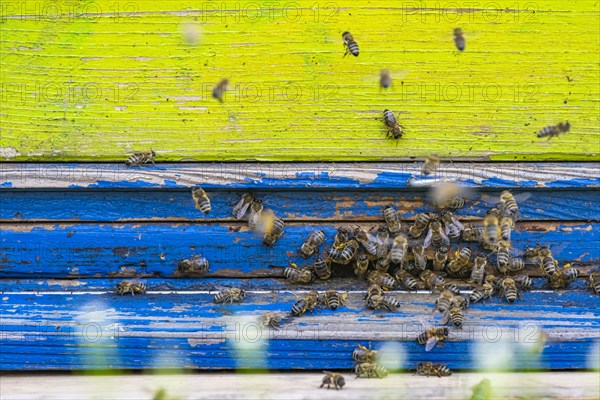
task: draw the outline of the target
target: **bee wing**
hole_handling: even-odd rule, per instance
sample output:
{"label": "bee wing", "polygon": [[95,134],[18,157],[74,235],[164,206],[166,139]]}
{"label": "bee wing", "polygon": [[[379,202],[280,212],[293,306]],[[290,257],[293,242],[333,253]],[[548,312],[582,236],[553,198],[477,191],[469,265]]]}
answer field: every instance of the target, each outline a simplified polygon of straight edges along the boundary
{"label": "bee wing", "polygon": [[447,235],[441,230],[439,231],[440,235],[441,235],[444,242],[444,246],[446,246],[446,247],[450,245],[450,241]]}
{"label": "bee wing", "polygon": [[532,195],[532,193],[526,192],[525,193],[521,193],[514,195],[513,196],[513,197],[517,203],[521,203],[527,201]]}
{"label": "bee wing", "polygon": [[250,203],[244,202],[246,201],[243,197],[235,206],[233,210],[234,217],[237,219],[242,219],[246,213],[250,205]]}
{"label": "bee wing", "polygon": [[429,229],[428,233],[424,241],[423,247],[424,246],[426,248],[430,246],[431,242],[431,240],[433,233],[431,229]]}
{"label": "bee wing", "polygon": [[461,231],[464,230],[464,225],[453,216],[452,217],[452,221]]}
{"label": "bee wing", "polygon": [[450,320],[450,313],[447,311],[445,311],[443,315],[443,317],[441,321],[439,322],[443,325],[446,325]]}
{"label": "bee wing", "polygon": [[427,340],[425,350],[428,352],[432,350],[437,344],[438,343],[438,339],[434,337],[431,338]]}

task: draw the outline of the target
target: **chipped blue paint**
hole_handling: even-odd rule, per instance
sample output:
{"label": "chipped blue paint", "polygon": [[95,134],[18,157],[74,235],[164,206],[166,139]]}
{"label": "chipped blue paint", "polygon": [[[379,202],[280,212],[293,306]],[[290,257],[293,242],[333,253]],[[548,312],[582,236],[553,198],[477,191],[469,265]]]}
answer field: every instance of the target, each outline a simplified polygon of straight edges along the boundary
{"label": "chipped blue paint", "polygon": [[1,182],[0,185],[0,187],[9,188],[13,187],[12,186],[12,182]]}

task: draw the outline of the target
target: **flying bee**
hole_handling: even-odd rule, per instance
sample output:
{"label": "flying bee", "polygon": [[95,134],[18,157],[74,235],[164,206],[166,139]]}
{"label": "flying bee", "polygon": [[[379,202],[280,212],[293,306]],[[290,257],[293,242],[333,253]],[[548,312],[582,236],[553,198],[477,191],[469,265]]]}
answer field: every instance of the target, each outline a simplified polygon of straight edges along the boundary
{"label": "flying bee", "polygon": [[513,272],[517,272],[523,270],[525,267],[525,263],[523,259],[518,257],[512,257],[514,258],[510,258],[507,267],[509,271]]}
{"label": "flying bee", "polygon": [[359,248],[359,244],[356,240],[352,239],[347,242],[340,248],[331,247],[328,252],[328,256],[333,262],[344,265],[348,264],[357,256]]}
{"label": "flying bee", "polygon": [[447,322],[452,322],[452,323],[455,327],[460,328],[462,329],[463,319],[463,315],[462,308],[458,307],[451,307],[450,309],[445,312],[443,320],[442,319],[441,324],[445,325],[449,323]]}
{"label": "flying bee", "polygon": [[192,275],[197,274],[201,275],[207,273],[209,269],[210,265],[209,261],[206,258],[196,255],[191,258],[179,261],[177,265],[177,273],[185,275]]}
{"label": "flying bee", "polygon": [[452,375],[452,371],[448,367],[443,364],[439,363],[425,362],[421,362],[423,363],[418,364],[416,370],[417,375],[425,376],[429,377],[430,376],[444,377]]}
{"label": "flying bee", "polygon": [[470,278],[470,281],[478,285],[482,284],[484,277],[485,269],[487,265],[487,256],[479,255],[475,258],[473,267]]}
{"label": "flying bee", "polygon": [[450,241],[443,230],[441,222],[438,220],[432,220],[429,225],[429,230],[424,242],[424,247],[428,247],[432,244],[434,248],[447,247],[450,245]]}
{"label": "flying bee", "polygon": [[386,138],[400,139],[403,134],[403,126],[399,125],[395,116],[389,109],[385,109],[383,113],[383,121],[388,129],[386,136]]}
{"label": "flying bee", "polygon": [[217,303],[241,303],[244,299],[246,294],[245,290],[237,288],[231,288],[220,291],[214,297],[214,302]]}
{"label": "flying bee", "polygon": [[433,173],[438,169],[440,164],[440,160],[437,156],[433,155],[431,155],[426,158],[422,167],[421,173],[424,175],[429,175]]}
{"label": "flying bee", "polygon": [[447,264],[446,268],[449,273],[454,276],[461,277],[463,276],[470,266],[470,260],[472,253],[468,247],[464,247],[456,251],[454,259],[451,262]]}
{"label": "flying bee", "polygon": [[445,288],[440,294],[438,298],[435,302],[434,311],[438,311],[444,313],[450,309],[454,300],[455,294],[451,291]]}
{"label": "flying bee", "polygon": [[296,316],[300,316],[304,315],[308,311],[313,312],[314,308],[318,306],[319,301],[319,297],[318,292],[312,291],[305,294],[293,305],[291,310],[292,314]]}
{"label": "flying bee", "polygon": [[205,214],[208,214],[211,210],[211,203],[209,197],[203,189],[199,187],[192,188],[192,193],[193,199],[195,203],[196,208]]}
{"label": "flying bee", "polygon": [[404,259],[406,255],[408,246],[408,240],[404,235],[400,234],[394,238],[392,246],[390,253],[391,261],[396,264],[400,264]]}
{"label": "flying bee", "polygon": [[397,233],[401,229],[401,225],[398,216],[397,211],[391,206],[387,206],[384,210],[383,215],[388,228],[389,232],[393,233]]}
{"label": "flying bee", "polygon": [[257,232],[264,235],[267,234],[271,234],[272,230],[274,229],[276,217],[274,213],[271,209],[263,209],[263,210],[254,212],[253,208],[257,202],[256,202],[251,205],[250,217],[249,215],[248,223],[249,229],[254,232]]}
{"label": "flying bee", "polygon": [[253,204],[257,199],[253,194],[249,193],[244,193],[241,198],[236,204],[233,208],[232,212],[235,218],[239,220],[243,218],[251,204]]}
{"label": "flying bee", "polygon": [[383,68],[380,72],[380,87],[385,89],[389,88],[392,84],[392,79],[389,70]]}
{"label": "flying bee", "polygon": [[547,136],[548,140],[563,133],[566,133],[570,131],[570,124],[567,120],[566,124],[561,122],[554,126],[548,126],[544,128],[537,133],[537,138],[543,138]]}
{"label": "flying bee", "polygon": [[420,270],[423,271],[427,268],[427,260],[428,262],[427,256],[425,252],[425,248],[421,245],[417,245],[411,249],[414,259],[415,266]]}
{"label": "flying bee", "polygon": [[226,93],[228,84],[228,80],[226,79],[222,79],[213,89],[212,93],[212,97],[218,100],[219,100],[219,102],[223,103],[223,98]]}
{"label": "flying bee", "polygon": [[348,296],[348,293],[339,294],[336,290],[330,289],[325,292],[323,296],[323,302],[326,306],[332,310],[336,309],[340,306],[344,304]]}
{"label": "flying bee", "polygon": [[505,216],[500,219],[500,229],[502,241],[503,240],[510,242],[512,229],[514,228],[514,222],[512,218],[507,216]]}
{"label": "flying bee", "polygon": [[396,280],[392,276],[386,273],[379,271],[375,270],[370,273],[368,277],[368,281],[372,284],[378,285],[384,290],[390,290],[396,286]]}
{"label": "flying bee", "polygon": [[454,38],[454,42],[456,46],[459,51],[463,51],[465,49],[466,43],[463,33],[462,29],[460,28],[455,28],[453,32]]}
{"label": "flying bee", "polygon": [[379,243],[375,237],[358,226],[354,229],[354,236],[360,243],[368,253],[372,255],[376,255],[378,250]]}
{"label": "flying bee", "polygon": [[301,269],[294,263],[290,262],[290,266],[284,269],[284,275],[289,282],[294,283],[309,283],[313,281],[314,277],[312,269],[306,267]]}
{"label": "flying bee", "polygon": [[424,284],[426,289],[432,290],[437,289],[441,287],[445,284],[445,279],[440,275],[428,270],[426,270],[421,273],[419,277]]}
{"label": "flying bee", "polygon": [[507,269],[509,264],[510,258],[510,243],[506,241],[500,240],[496,245],[497,270],[501,273],[507,273]]}
{"label": "flying bee", "polygon": [[358,276],[361,276],[365,274],[367,270],[369,265],[369,260],[366,254],[360,254],[356,259],[355,263],[354,274]]}
{"label": "flying bee", "polygon": [[454,182],[442,182],[432,186],[430,193],[431,200],[434,207],[442,210],[445,209],[456,209],[464,207],[465,201],[463,197],[462,197],[465,191],[465,188]]}
{"label": "flying bee", "polygon": [[335,372],[327,371],[323,371],[324,374],[326,374],[323,378],[320,388],[323,388],[325,384],[326,385],[328,390],[333,383],[335,389],[337,390],[342,389],[345,384],[345,380],[343,376],[340,374]]}
{"label": "flying bee", "polygon": [[317,230],[319,231],[314,231],[310,233],[306,241],[302,245],[298,251],[298,254],[303,257],[306,258],[310,257],[325,240],[325,233],[321,230]]}
{"label": "flying bee", "polygon": [[347,228],[343,227],[339,227],[334,238],[334,242],[333,247],[335,248],[339,248],[341,247],[350,240],[350,232]]}
{"label": "flying bee", "polygon": [[444,224],[445,232],[449,237],[456,240],[460,238],[463,230],[464,232],[464,227],[455,217],[453,213],[445,209],[440,215],[441,219]]}
{"label": "flying bee", "polygon": [[398,269],[395,274],[396,279],[401,282],[402,282],[405,287],[409,290],[421,290],[425,289],[425,283],[415,278],[410,274],[402,269]]}
{"label": "flying bee", "polygon": [[330,278],[332,272],[331,267],[331,263],[329,259],[325,259],[323,256],[319,255],[315,260],[313,266],[315,273],[319,279],[325,280]]}
{"label": "flying bee", "polygon": [[446,266],[449,251],[448,247],[441,247],[437,249],[433,259],[433,267],[434,271],[439,271],[443,270]]}
{"label": "flying bee", "polygon": [[521,297],[515,282],[512,278],[504,278],[501,282],[500,286],[501,288],[501,295],[510,303],[512,303],[518,298],[520,301]]}
{"label": "flying bee", "polygon": [[278,314],[270,312],[267,312],[262,315],[259,319],[260,324],[264,327],[269,327],[273,329],[277,330],[281,329],[281,324],[282,316]]}
{"label": "flying bee", "polygon": [[126,166],[130,167],[134,166],[135,167],[139,167],[145,164],[150,163],[155,164],[155,153],[152,149],[148,151],[140,152],[135,153],[130,156],[126,162]]}
{"label": "flying bee", "polygon": [[283,229],[285,225],[284,221],[278,218],[274,220],[272,228],[270,232],[265,233],[263,240],[263,244],[267,246],[273,246],[278,239],[283,235]]}
{"label": "flying bee", "polygon": [[464,241],[471,242],[479,242],[479,243],[483,242],[484,238],[484,228],[482,227],[472,227],[470,228],[465,228],[463,232],[462,233],[462,237]]}
{"label": "flying bee", "polygon": [[419,334],[416,339],[417,343],[421,344],[426,346],[425,351],[431,351],[436,345],[439,342],[445,341],[449,335],[449,329],[446,327],[432,327]]}
{"label": "flying bee", "polygon": [[533,281],[528,275],[524,274],[519,274],[521,275],[518,275],[513,278],[516,284],[521,288],[525,290],[530,289],[533,285]]}
{"label": "flying bee", "polygon": [[595,271],[590,274],[589,279],[589,287],[598,295],[600,295],[600,271]]}
{"label": "flying bee", "polygon": [[146,285],[135,279],[130,280],[126,280],[119,282],[116,286],[115,290],[116,294],[121,295],[129,294],[130,293],[133,297],[136,294],[145,294],[147,290]]}
{"label": "flying bee", "polygon": [[382,379],[388,375],[387,369],[380,365],[375,363],[358,363],[355,368],[355,373],[357,378],[377,378]]}
{"label": "flying bee", "polygon": [[484,241],[489,243],[492,245],[496,244],[501,234],[499,226],[499,222],[498,218],[499,214],[498,210],[494,208],[488,211],[483,221],[484,226],[483,237]]}
{"label": "flying bee", "polygon": [[368,348],[359,344],[357,348],[353,351],[352,356],[353,360],[354,360],[358,363],[370,363],[378,361],[380,357],[378,351],[372,350],[370,344]]}
{"label": "flying bee", "polygon": [[346,31],[342,33],[343,40],[345,49],[344,58],[347,54],[351,54],[356,57],[359,55],[359,47],[357,43],[354,39],[352,34],[351,33]]}
{"label": "flying bee", "polygon": [[431,218],[428,213],[421,213],[416,215],[415,223],[410,227],[409,231],[409,235],[414,238],[421,236],[422,234],[429,225]]}
{"label": "flying bee", "polygon": [[481,288],[473,290],[473,291],[469,297],[469,303],[473,304],[478,302],[492,297],[495,291],[494,286],[488,283],[484,283]]}
{"label": "flying bee", "polygon": [[367,307],[377,310],[385,310],[393,312],[400,307],[400,302],[396,299],[388,296],[382,295],[373,295],[368,297],[366,303]]}

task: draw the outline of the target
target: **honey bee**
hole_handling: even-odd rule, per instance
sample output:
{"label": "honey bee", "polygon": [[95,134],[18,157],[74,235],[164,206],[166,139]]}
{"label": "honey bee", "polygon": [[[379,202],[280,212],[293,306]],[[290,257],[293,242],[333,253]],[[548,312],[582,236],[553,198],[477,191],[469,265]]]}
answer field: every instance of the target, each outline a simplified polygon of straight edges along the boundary
{"label": "honey bee", "polygon": [[518,205],[514,197],[510,191],[504,191],[501,193],[499,206],[501,215],[510,217],[515,218],[518,214],[519,210]]}
{"label": "honey bee", "polygon": [[380,72],[380,87],[385,89],[389,88],[392,84],[392,79],[389,70],[383,68]]}
{"label": "honey bee", "polygon": [[348,296],[348,293],[339,294],[336,290],[330,289],[325,292],[323,296],[323,302],[326,306],[332,310],[336,309],[340,306],[344,304]]}
{"label": "honey bee", "polygon": [[502,241],[503,240],[510,242],[511,238],[511,233],[514,226],[514,222],[512,218],[507,216],[500,218],[500,229]]}
{"label": "honey bee", "polygon": [[290,266],[284,269],[284,275],[289,282],[294,283],[311,283],[314,279],[313,271],[306,267],[301,269],[294,263],[290,262]]}
{"label": "honey bee", "polygon": [[469,303],[473,303],[473,304],[478,302],[492,297],[495,291],[494,286],[489,283],[484,283],[481,288],[473,290],[473,291],[469,297]]}
{"label": "honey bee", "polygon": [[196,208],[205,214],[208,214],[211,210],[211,203],[209,197],[203,189],[199,187],[192,188],[192,193],[193,199],[195,203]]}
{"label": "honey bee", "polygon": [[433,173],[438,169],[440,164],[440,160],[437,156],[433,155],[431,155],[426,158],[421,171],[423,175],[429,175]]}
{"label": "honey bee", "polygon": [[147,286],[138,280],[134,279],[132,280],[126,280],[119,282],[116,286],[115,290],[116,294],[121,295],[129,294],[130,293],[133,297],[136,294],[145,294],[147,290]]}
{"label": "honey bee", "polygon": [[425,289],[425,283],[415,278],[410,274],[402,269],[398,269],[395,274],[396,279],[401,282],[402,282],[405,287],[409,290],[421,290]]}
{"label": "honey bee", "polygon": [[459,287],[452,283],[448,283],[444,285],[444,289],[447,290],[448,290],[455,295],[455,300],[456,298],[456,296],[460,296],[461,293]]}
{"label": "honey bee", "polygon": [[432,205],[439,209],[453,209],[462,208],[466,202],[462,196],[464,189],[456,183],[451,181],[449,182],[442,182],[433,186],[431,192]]}
{"label": "honey bee", "polygon": [[333,383],[335,389],[337,390],[342,389],[345,384],[345,380],[343,376],[341,374],[329,371],[323,371],[324,374],[326,374],[322,381],[320,388],[323,388],[325,384],[326,385],[328,390]]}
{"label": "honey bee", "polygon": [[323,256],[319,255],[315,260],[313,266],[314,271],[318,278],[325,280],[330,278],[332,272],[331,267],[331,263],[329,259],[325,259]]}
{"label": "honey bee", "polygon": [[522,270],[525,268],[525,264],[524,259],[516,257],[512,257],[514,258],[510,258],[507,267],[509,271],[513,272],[517,272]]}
{"label": "honey bee", "polygon": [[445,279],[441,276],[429,270],[426,270],[421,273],[419,277],[424,284],[425,284],[425,288],[431,290],[441,288],[445,283]]}
{"label": "honey bee", "polygon": [[400,231],[401,225],[396,210],[391,206],[387,206],[384,210],[383,215],[388,228],[389,232],[394,233]]}
{"label": "honey bee", "polygon": [[600,295],[600,271],[595,271],[590,274],[589,279],[589,287],[598,295]]}
{"label": "honey bee", "polygon": [[226,79],[222,79],[213,89],[212,93],[212,97],[218,100],[219,100],[219,102],[223,103],[223,98],[226,93],[229,81]]}
{"label": "honey bee", "polygon": [[366,306],[376,310],[385,310],[393,312],[400,307],[400,302],[396,299],[388,296],[382,295],[372,295],[367,298]]}
{"label": "honey bee", "polygon": [[236,204],[233,208],[233,214],[236,219],[241,219],[244,217],[250,206],[252,204],[257,200],[253,194],[249,193],[244,193],[241,198]]}
{"label": "honey bee", "polygon": [[414,224],[410,227],[409,231],[409,235],[414,238],[421,236],[422,234],[429,225],[431,218],[428,213],[422,213],[417,215]]}
{"label": "honey bee", "polygon": [[358,276],[361,276],[365,274],[369,266],[369,262],[368,257],[364,254],[360,254],[356,259],[355,263],[354,274]]}
{"label": "honey bee", "polygon": [[372,284],[378,285],[384,290],[390,290],[396,286],[396,280],[392,276],[384,272],[379,271],[375,270],[370,273],[368,277],[368,281]]}
{"label": "honey bee", "polygon": [[333,247],[336,248],[340,248],[346,243],[350,240],[350,232],[347,228],[343,227],[339,227],[334,238],[334,242]]}
{"label": "honey bee", "polygon": [[379,243],[377,251],[377,257],[380,258],[387,256],[388,250],[389,233],[386,225],[380,225],[375,236],[375,240]]}
{"label": "honey bee", "polygon": [[528,275],[524,274],[519,274],[521,275],[518,275],[513,278],[516,284],[521,288],[525,290],[530,289],[533,285],[533,281]]}
{"label": "honey bee", "polygon": [[348,264],[358,255],[359,245],[357,241],[352,239],[345,243],[341,248],[337,248],[333,247],[328,250],[328,256],[333,262],[344,265]]}
{"label": "honey bee", "polygon": [[325,233],[321,230],[317,230],[319,231],[314,231],[310,233],[306,241],[302,245],[298,251],[298,254],[303,257],[306,258],[310,257],[325,240]]}
{"label": "honey bee", "polygon": [[496,244],[496,250],[497,266],[498,272],[506,274],[510,258],[510,243],[505,241],[501,240]]}
{"label": "honey bee", "polygon": [[384,292],[380,285],[374,284],[370,284],[367,291],[366,299],[367,299],[372,296],[377,295],[383,296]]}
{"label": "honey bee", "polygon": [[540,130],[537,134],[537,138],[543,138],[547,136],[548,140],[563,133],[566,133],[570,131],[570,124],[567,120],[566,124],[561,122],[554,126],[548,126]]}
{"label": "honey bee", "polygon": [[440,322],[444,325],[448,324],[448,322],[452,322],[453,325],[458,328],[462,328],[463,321],[463,317],[462,308],[454,306],[447,310],[444,314],[444,319]]}
{"label": "honey bee", "polygon": [[305,294],[293,305],[291,310],[292,314],[296,316],[300,316],[304,315],[308,311],[313,312],[318,305],[319,301],[319,297],[317,291],[312,291]]}
{"label": "honey bee", "polygon": [[368,233],[364,230],[358,226],[354,229],[354,236],[361,244],[367,252],[372,255],[376,255],[378,251],[379,244],[380,244],[374,236]]}
{"label": "honey bee", "polygon": [[494,276],[496,275],[491,274],[487,274],[485,277],[484,282],[490,284],[494,287],[496,291],[500,291],[503,278],[499,277]]}
{"label": "honey bee", "polygon": [[470,281],[478,285],[481,285],[484,279],[485,269],[487,265],[487,257],[482,255],[478,255],[474,261],[474,266],[471,273]]}
{"label": "honey bee", "polygon": [[[258,225],[260,221],[261,215],[263,213],[264,207],[262,203],[259,199],[255,199],[250,205],[249,210],[248,223],[250,230],[254,231],[258,231],[257,225]],[[272,216],[274,217],[274,213]]]}
{"label": "honey bee", "polygon": [[135,153],[129,157],[126,162],[126,166],[131,167],[133,166],[138,167],[144,164],[150,163],[155,164],[155,153],[152,149],[148,151],[140,152]]}
{"label": "honey bee", "polygon": [[441,292],[439,297],[435,302],[434,311],[438,311],[444,313],[450,309],[454,300],[455,294],[451,291],[446,289]]}
{"label": "honey bee", "polygon": [[515,282],[512,278],[504,278],[501,282],[500,286],[501,294],[509,303],[512,303],[518,298],[520,301],[521,297]]}
{"label": "honey bee", "polygon": [[357,43],[354,39],[352,34],[351,33],[346,31],[342,33],[343,40],[345,49],[344,57],[349,54],[351,54],[356,57],[359,55],[359,47]]}
{"label": "honey bee", "polygon": [[419,334],[416,339],[417,343],[421,344],[426,346],[425,351],[431,351],[436,345],[439,342],[445,341],[449,335],[449,329],[446,327],[432,327]]}
{"label": "honey bee", "polygon": [[388,129],[386,136],[386,138],[400,139],[403,134],[403,126],[399,125],[395,116],[389,109],[385,109],[383,113],[383,121]]}
{"label": "honey bee", "polygon": [[441,247],[437,249],[433,259],[433,267],[434,271],[439,271],[443,270],[446,266],[449,251],[448,247]]}
{"label": "honey bee", "polygon": [[264,327],[269,327],[273,329],[277,330],[281,329],[281,326],[282,316],[278,314],[270,312],[267,312],[262,315],[261,316],[259,320],[260,324]]}
{"label": "honey bee", "polygon": [[429,230],[424,242],[424,246],[428,247],[432,244],[434,248],[447,247],[450,245],[450,241],[443,230],[441,222],[437,220],[432,220],[429,225]]}
{"label": "honey bee", "polygon": [[269,246],[273,246],[278,239],[283,235],[283,229],[285,225],[284,221],[281,219],[274,219],[273,226],[270,232],[265,233],[263,240],[263,244]]}
{"label": "honey bee", "polygon": [[185,275],[201,275],[207,273],[209,269],[210,265],[209,261],[206,258],[196,255],[191,258],[186,260],[186,259],[179,261],[177,265],[177,273]]}
{"label": "honey bee", "polygon": [[461,234],[464,229],[464,227],[455,217],[453,213],[445,209],[440,215],[441,219],[444,223],[445,233],[451,238],[456,240],[460,238]]}
{"label": "honey bee", "polygon": [[262,234],[271,234],[275,223],[276,217],[274,213],[271,209],[263,209],[259,210],[257,209],[262,208],[262,204],[258,207],[259,202],[254,202],[250,208],[250,215],[248,221],[248,225],[250,230]]}
{"label": "honey bee", "polygon": [[459,51],[463,51],[465,49],[466,43],[465,39],[463,35],[463,32],[461,28],[455,28],[453,32],[454,38],[454,42],[456,46]]}
{"label": "honey bee", "polygon": [[427,267],[427,256],[425,252],[425,248],[422,245],[418,245],[412,248],[412,249],[415,265],[418,269],[422,271],[426,269]]}
{"label": "honey bee", "polygon": [[499,221],[498,219],[499,213],[497,209],[490,209],[487,213],[483,221],[484,227],[483,233],[483,237],[484,241],[492,245],[496,244],[501,234],[499,226]]}
{"label": "honey bee", "polygon": [[245,290],[237,288],[230,288],[221,291],[217,293],[214,297],[214,302],[219,304],[220,303],[241,303],[244,299],[246,294]]}
{"label": "honey bee", "polygon": [[390,254],[392,263],[398,264],[402,262],[405,258],[408,246],[408,240],[404,235],[400,234],[394,238]]}
{"label": "honey bee", "polygon": [[357,378],[377,378],[382,379],[388,375],[387,369],[380,365],[375,363],[358,363],[355,368],[355,373]]}
{"label": "honey bee", "polygon": [[479,242],[479,243],[483,242],[484,238],[484,228],[482,227],[473,227],[471,228],[465,228],[463,232],[462,233],[462,237],[464,241],[471,242]]}
{"label": "honey bee", "polygon": [[580,271],[572,266],[571,264],[566,264],[561,271],[561,272],[563,276],[566,281],[570,281],[574,280],[578,278],[580,274]]}
{"label": "honey bee", "polygon": [[375,362],[379,360],[379,352],[371,349],[370,343],[368,348],[359,344],[357,348],[353,351],[352,356],[353,360],[354,360],[358,363],[371,363]]}
{"label": "honey bee", "polygon": [[542,247],[538,249],[538,253],[540,258],[540,263],[547,277],[556,273],[556,268],[557,262],[554,258],[551,251],[548,247]]}
{"label": "honey bee", "polygon": [[416,374],[423,376],[431,376],[444,377],[452,375],[452,371],[448,367],[440,363],[424,362],[417,365]]}
{"label": "honey bee", "polygon": [[460,278],[464,277],[469,270],[470,264],[470,259],[472,252],[468,247],[464,247],[456,251],[455,256],[453,260],[447,264],[446,268],[448,272],[452,275]]}

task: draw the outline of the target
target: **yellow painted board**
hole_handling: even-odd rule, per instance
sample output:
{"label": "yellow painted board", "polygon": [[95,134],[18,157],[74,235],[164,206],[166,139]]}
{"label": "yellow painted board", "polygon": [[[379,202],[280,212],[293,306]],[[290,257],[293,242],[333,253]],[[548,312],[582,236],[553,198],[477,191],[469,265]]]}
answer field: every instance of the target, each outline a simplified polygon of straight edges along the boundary
{"label": "yellow painted board", "polygon": [[[112,1],[2,2],[1,9],[1,61],[0,160],[25,161],[123,160],[130,152],[153,148],[159,161],[213,160],[400,160],[434,153],[454,159],[531,160],[600,160],[600,4],[597,0],[491,1],[294,1]],[[386,139],[381,113],[387,108],[395,112],[406,133],[399,142]],[[568,119],[573,131],[550,141],[536,139],[535,131]],[[342,31],[351,31],[360,47],[360,56],[343,57]],[[213,86],[222,78],[229,78],[230,85],[223,104],[210,97]],[[456,26],[465,31],[466,49],[461,53],[454,47],[452,32]],[[378,83],[381,68],[390,69],[394,86],[381,90]]]}

